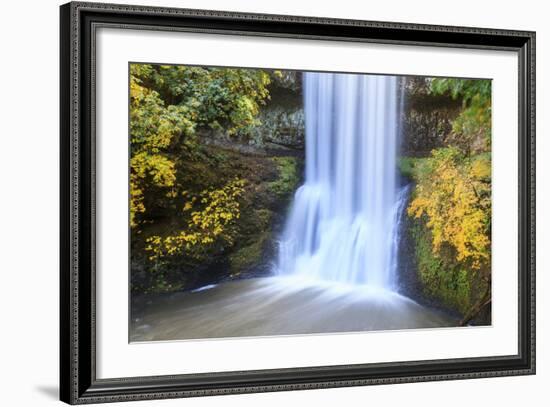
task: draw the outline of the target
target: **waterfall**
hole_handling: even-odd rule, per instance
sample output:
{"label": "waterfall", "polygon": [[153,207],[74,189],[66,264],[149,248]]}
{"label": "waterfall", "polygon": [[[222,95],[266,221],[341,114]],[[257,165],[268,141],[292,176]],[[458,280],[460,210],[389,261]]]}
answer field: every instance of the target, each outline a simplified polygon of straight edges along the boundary
{"label": "waterfall", "polygon": [[318,73],[303,73],[306,133],[306,159],[305,182],[296,192],[279,246],[278,272],[352,284],[365,284],[390,289],[395,288],[398,224],[407,194],[397,190],[396,154],[401,104],[398,100],[398,78],[393,76]]}

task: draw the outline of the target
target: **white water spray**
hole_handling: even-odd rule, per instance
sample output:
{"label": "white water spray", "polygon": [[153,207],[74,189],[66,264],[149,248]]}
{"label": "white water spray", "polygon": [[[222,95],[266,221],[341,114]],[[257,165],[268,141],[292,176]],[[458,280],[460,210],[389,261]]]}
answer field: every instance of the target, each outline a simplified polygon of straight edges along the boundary
{"label": "white water spray", "polygon": [[395,277],[399,219],[408,193],[398,193],[396,183],[396,153],[401,103],[398,103],[398,79],[394,76],[317,73],[305,73],[303,78],[306,128],[306,171],[305,182],[296,192],[289,217],[280,244],[278,267],[280,273],[352,284],[366,284],[387,289],[395,289]]}

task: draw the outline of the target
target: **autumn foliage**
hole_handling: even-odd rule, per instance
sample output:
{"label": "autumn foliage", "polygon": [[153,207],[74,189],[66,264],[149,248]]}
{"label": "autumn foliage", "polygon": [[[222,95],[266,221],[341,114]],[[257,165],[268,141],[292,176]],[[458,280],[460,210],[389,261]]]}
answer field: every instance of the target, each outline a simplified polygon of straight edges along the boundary
{"label": "autumn foliage", "polygon": [[240,216],[240,207],[238,199],[244,191],[245,180],[240,179],[234,179],[220,189],[204,190],[198,195],[191,196],[186,192],[182,193],[186,198],[186,203],[182,209],[183,212],[190,212],[190,217],[185,228],[175,235],[171,235],[163,237],[156,235],[148,237],[146,249],[150,253],[149,260],[157,260],[165,256],[170,256],[186,252],[199,259],[207,252],[210,246],[221,240],[230,247],[234,242],[234,223]]}
{"label": "autumn foliage", "polygon": [[239,198],[245,186],[243,179],[220,180],[199,193],[187,191],[182,181],[190,176],[188,170],[193,167],[181,163],[199,161],[203,156],[199,132],[210,129],[233,137],[258,124],[257,116],[260,106],[270,96],[267,87],[271,79],[266,72],[259,70],[130,64],[130,136],[131,146],[130,169],[130,225],[135,235],[140,234],[143,226],[155,223],[155,212],[162,208],[175,210],[179,218],[185,219],[184,228],[176,233],[165,235],[155,234],[147,237],[147,250],[151,261],[178,254],[200,257],[210,248],[218,244],[232,245],[232,225],[239,216]]}
{"label": "autumn foliage", "polygon": [[429,157],[403,159],[401,166],[416,183],[407,212],[417,223],[413,230],[415,240],[419,276],[425,287],[425,291],[465,314],[478,303],[490,300],[491,259],[491,83],[487,80],[432,79],[430,83],[430,92],[437,95],[446,94],[453,98],[462,100],[462,107],[452,124],[452,132],[446,135],[445,147],[434,149]]}
{"label": "autumn foliage", "polygon": [[487,266],[490,259],[490,230],[491,208],[490,180],[491,170],[489,157],[484,155],[471,159],[466,157],[455,147],[433,150],[431,158],[417,161],[414,172],[418,184],[412,201],[408,209],[408,214],[417,218],[425,216],[427,227],[432,231],[432,250],[434,255],[439,256],[444,245],[450,246],[454,251],[456,260],[460,262],[468,262],[475,271]]}

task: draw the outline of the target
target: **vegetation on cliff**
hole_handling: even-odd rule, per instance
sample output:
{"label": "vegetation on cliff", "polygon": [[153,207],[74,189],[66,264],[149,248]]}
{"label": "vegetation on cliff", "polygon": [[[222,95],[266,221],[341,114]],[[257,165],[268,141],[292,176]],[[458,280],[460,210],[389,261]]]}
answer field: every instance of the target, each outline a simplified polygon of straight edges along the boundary
{"label": "vegetation on cliff", "polygon": [[444,135],[444,147],[433,149],[428,157],[405,158],[401,160],[401,172],[416,181],[408,211],[409,216],[416,220],[410,231],[415,243],[419,277],[426,293],[439,299],[448,306],[457,310],[464,316],[462,323],[470,322],[490,301],[491,271],[491,161],[490,157],[491,119],[491,83],[487,80],[434,79],[429,82],[429,94],[444,95],[460,100],[462,107],[451,123],[451,131]]}
{"label": "vegetation on cliff", "polygon": [[[270,232],[277,217],[275,212],[285,208],[284,204],[299,180],[299,167],[296,157],[273,157],[258,150],[246,153],[239,151],[238,146],[247,144],[250,138],[257,144],[256,130],[260,125],[260,109],[270,101],[270,85],[273,80],[282,81],[281,75],[274,71],[245,69],[130,64],[130,215],[132,258],[132,289],[142,292],[167,291],[193,286],[202,276],[227,270],[216,278],[240,274],[251,263],[260,261],[263,252],[269,244]],[[247,253],[246,260],[239,260],[239,254]],[[229,147],[221,144],[230,139]]]}

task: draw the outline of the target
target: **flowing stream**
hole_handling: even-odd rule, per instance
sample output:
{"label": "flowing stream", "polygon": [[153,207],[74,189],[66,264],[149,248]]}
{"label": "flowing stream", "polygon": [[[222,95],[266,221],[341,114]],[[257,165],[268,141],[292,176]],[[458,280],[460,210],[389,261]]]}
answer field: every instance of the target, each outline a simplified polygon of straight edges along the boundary
{"label": "flowing stream", "polygon": [[303,79],[306,128],[306,167],[305,182],[296,192],[279,245],[279,255],[274,267],[276,276],[229,282],[204,287],[198,290],[148,298],[146,304],[133,306],[131,340],[136,341],[333,332],[363,331],[452,326],[456,322],[434,310],[428,309],[397,293],[398,285],[397,273],[400,224],[408,197],[408,187],[398,188],[396,160],[402,104],[398,77],[392,76],[316,73],[305,73]]}

